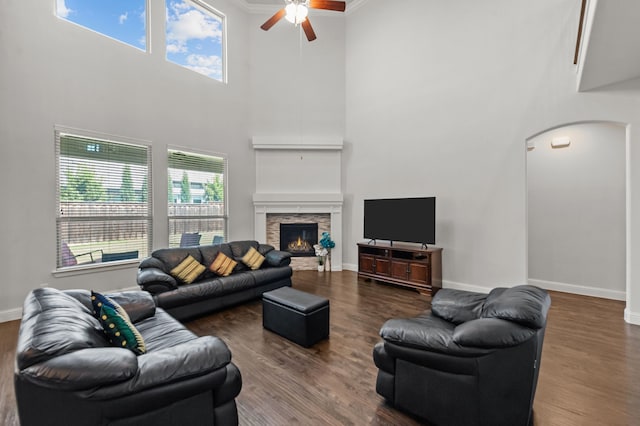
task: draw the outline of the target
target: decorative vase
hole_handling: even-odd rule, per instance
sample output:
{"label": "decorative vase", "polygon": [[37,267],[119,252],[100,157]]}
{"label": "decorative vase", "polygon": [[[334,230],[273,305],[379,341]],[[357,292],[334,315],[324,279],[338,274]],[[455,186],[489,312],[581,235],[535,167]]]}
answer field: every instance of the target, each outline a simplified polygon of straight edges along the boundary
{"label": "decorative vase", "polygon": [[318,272],[323,272],[324,270],[324,265],[320,264],[318,264]]}
{"label": "decorative vase", "polygon": [[326,257],[325,264],[325,270],[331,272],[331,250],[328,251],[328,256]]}

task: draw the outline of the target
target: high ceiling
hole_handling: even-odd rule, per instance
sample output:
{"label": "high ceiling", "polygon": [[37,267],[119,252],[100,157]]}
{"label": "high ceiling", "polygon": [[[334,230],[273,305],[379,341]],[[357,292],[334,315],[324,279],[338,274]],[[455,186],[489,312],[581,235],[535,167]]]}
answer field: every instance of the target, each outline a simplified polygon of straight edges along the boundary
{"label": "high ceiling", "polygon": [[581,58],[579,90],[587,90],[639,78],[640,71],[640,27],[637,23],[640,19],[640,2],[636,0],[617,0],[592,2],[592,6],[588,12],[588,20],[585,39],[583,43],[584,52]]}

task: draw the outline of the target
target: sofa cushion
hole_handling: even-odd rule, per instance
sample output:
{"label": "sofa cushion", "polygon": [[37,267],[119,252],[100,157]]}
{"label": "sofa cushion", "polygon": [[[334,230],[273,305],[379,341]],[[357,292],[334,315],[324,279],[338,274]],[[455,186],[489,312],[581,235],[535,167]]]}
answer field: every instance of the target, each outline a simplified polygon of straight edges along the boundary
{"label": "sofa cushion", "polygon": [[257,251],[253,246],[248,251],[242,258],[242,262],[250,268],[250,269],[255,270],[259,269],[266,258]]}
{"label": "sofa cushion", "polygon": [[138,355],[145,353],[146,350],[143,338],[133,324],[116,310],[109,305],[103,304],[100,311],[100,321],[107,336],[110,342],[113,346],[125,348],[130,350]]}
{"label": "sofa cushion", "polygon": [[190,255],[188,255],[182,262],[170,271],[171,275],[183,282],[188,284],[193,282],[206,270],[205,266],[201,264]]}
{"label": "sofa cushion", "polygon": [[438,317],[457,324],[479,318],[485,300],[487,296],[486,294],[446,288],[438,291],[432,299],[431,309],[432,313]]}
{"label": "sofa cushion", "polygon": [[167,248],[155,250],[152,254],[152,256],[160,260],[163,265],[163,269],[166,273],[170,273],[171,270],[177,266],[190,254],[197,262],[203,263],[202,254],[198,247],[188,247],[186,248]]}
{"label": "sofa cushion", "polygon": [[85,348],[100,347],[108,347],[109,343],[106,339],[99,322],[87,307],[73,297],[59,290],[49,287],[32,290],[25,300],[23,308],[23,317],[17,347],[17,365],[20,370],[32,365],[68,353]]}
{"label": "sofa cushion", "polygon": [[510,288],[497,288],[491,291],[487,297],[481,315],[482,318],[498,318],[515,322],[525,326],[537,329],[542,328],[546,323],[547,314],[551,301],[547,292],[540,288],[528,285],[521,285]]}
{"label": "sofa cushion", "polygon": [[258,249],[259,245],[258,241],[248,240],[242,241],[236,241],[228,243],[230,248],[232,252],[233,258],[240,258],[246,254],[251,247]]}
{"label": "sofa cushion", "polygon": [[454,331],[453,336],[453,341],[459,345],[486,348],[498,348],[514,346],[527,340],[535,335],[536,331],[513,322],[496,318],[481,318],[466,322],[457,326]]}
{"label": "sofa cushion", "polygon": [[209,270],[220,276],[229,276],[237,264],[237,262],[227,256],[223,252],[219,252],[212,264],[209,266]]}
{"label": "sofa cushion", "polygon": [[156,299],[157,305],[165,309],[170,309],[176,307],[199,302],[211,298],[221,297],[233,293],[237,293],[247,289],[251,289],[257,286],[253,276],[253,272],[239,274],[235,274],[222,278],[217,278],[199,281],[192,284],[181,286],[174,291],[157,294]]}

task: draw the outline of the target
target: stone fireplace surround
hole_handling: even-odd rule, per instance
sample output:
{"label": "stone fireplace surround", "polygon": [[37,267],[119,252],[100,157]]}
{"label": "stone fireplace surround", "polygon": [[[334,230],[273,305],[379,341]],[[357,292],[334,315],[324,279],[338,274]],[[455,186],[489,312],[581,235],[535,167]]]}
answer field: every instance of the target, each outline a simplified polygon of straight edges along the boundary
{"label": "stone fireplace surround", "polygon": [[[256,156],[256,192],[253,196],[255,218],[254,229],[255,239],[279,248],[279,224],[283,219],[290,223],[299,222],[318,222],[319,239],[322,232],[330,232],[331,238],[337,245],[331,252],[331,271],[342,271],[342,217],[343,195],[341,191],[341,153],[343,146],[343,139],[335,137],[300,139],[296,138],[266,137],[253,137],[252,143]],[[315,257],[292,258],[292,268],[297,269],[317,269],[317,261]],[[288,165],[283,170],[283,164]]]}

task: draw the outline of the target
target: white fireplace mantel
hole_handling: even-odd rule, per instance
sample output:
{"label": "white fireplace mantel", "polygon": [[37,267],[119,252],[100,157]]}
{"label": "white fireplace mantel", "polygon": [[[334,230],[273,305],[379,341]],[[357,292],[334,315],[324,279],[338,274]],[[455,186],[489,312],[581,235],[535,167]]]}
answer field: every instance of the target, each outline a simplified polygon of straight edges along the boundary
{"label": "white fireplace mantel", "polygon": [[255,240],[266,241],[267,235],[267,214],[307,213],[311,214],[330,213],[331,238],[337,244],[332,253],[332,270],[342,270],[342,219],[343,197],[341,190],[341,152],[343,148],[343,137],[307,137],[303,138],[273,137],[252,137],[252,146],[256,155],[256,192],[253,196],[255,216]]}
{"label": "white fireplace mantel", "polygon": [[342,212],[343,198],[342,194],[254,194],[253,200],[255,215],[255,240],[260,241],[266,241],[267,235],[267,214],[300,213],[330,213],[331,237],[337,243],[332,252],[332,270],[337,271],[342,270]]}

